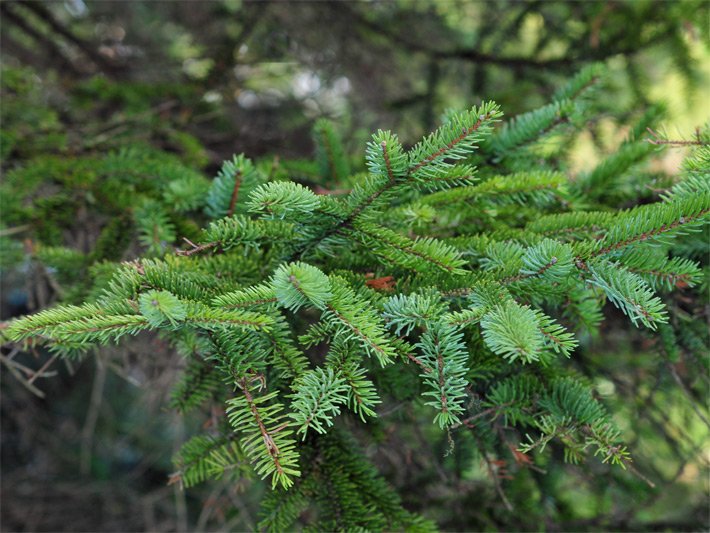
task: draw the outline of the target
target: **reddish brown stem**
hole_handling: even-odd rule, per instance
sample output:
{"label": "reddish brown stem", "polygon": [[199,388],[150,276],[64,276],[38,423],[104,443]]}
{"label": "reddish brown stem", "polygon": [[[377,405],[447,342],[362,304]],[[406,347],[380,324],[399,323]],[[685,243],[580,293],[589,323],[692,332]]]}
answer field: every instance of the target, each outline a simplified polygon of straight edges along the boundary
{"label": "reddish brown stem", "polygon": [[241,183],[241,179],[240,178],[241,174],[241,170],[239,168],[235,173],[234,178],[235,182],[230,201],[229,207],[227,212],[227,216],[233,216],[235,208]]}

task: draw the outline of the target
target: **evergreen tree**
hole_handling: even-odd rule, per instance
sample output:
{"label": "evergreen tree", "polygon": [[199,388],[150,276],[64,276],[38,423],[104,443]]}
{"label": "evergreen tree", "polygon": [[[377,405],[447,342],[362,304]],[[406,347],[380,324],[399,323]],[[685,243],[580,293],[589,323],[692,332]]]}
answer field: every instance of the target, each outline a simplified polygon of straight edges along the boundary
{"label": "evergreen tree", "polygon": [[[632,326],[646,330],[673,357],[703,372],[707,346],[698,322],[674,295],[680,291],[699,303],[707,287],[707,225],[710,220],[710,172],[707,128],[700,133],[678,179],[636,204],[645,164],[657,146],[633,135],[595,168],[573,176],[566,161],[567,144],[593,115],[596,91],[606,76],[604,66],[594,64],[577,73],[546,106],[505,121],[494,101],[444,115],[441,127],[408,148],[391,131],[377,131],[366,145],[364,167],[348,157],[334,126],[320,121],[314,131],[321,191],[289,179],[287,165],[274,171],[270,161],[255,164],[242,154],[226,161],[211,184],[177,160],[123,149],[102,158],[74,161],[56,172],[63,179],[84,164],[93,171],[84,185],[111,199],[116,219],[135,225],[142,258],[120,262],[121,254],[80,256],[66,248],[50,248],[39,259],[78,281],[77,264],[105,272],[64,304],[12,321],[2,333],[12,342],[44,346],[68,359],[148,330],[161,333],[188,360],[184,378],[175,388],[173,406],[183,412],[213,404],[224,406],[222,419],[206,433],[191,437],[176,455],[174,480],[188,487],[212,478],[253,476],[266,482],[260,526],[277,532],[301,526],[319,530],[432,530],[435,522],[409,510],[368,457],[366,445],[377,440],[385,448],[387,431],[421,433],[461,476],[482,460],[501,502],[508,507],[532,505],[540,496],[525,487],[545,484],[543,469],[554,470],[560,461],[610,463],[618,476],[645,476],[633,464],[634,451],[595,390],[595,376],[577,358],[580,343],[597,336],[610,305],[625,315]],[[32,175],[46,177],[30,164],[7,183],[17,187],[12,223],[23,222],[21,181]],[[134,179],[143,167],[155,178],[147,184]],[[401,405],[410,415],[387,419]],[[204,230],[186,231],[204,221]]]}

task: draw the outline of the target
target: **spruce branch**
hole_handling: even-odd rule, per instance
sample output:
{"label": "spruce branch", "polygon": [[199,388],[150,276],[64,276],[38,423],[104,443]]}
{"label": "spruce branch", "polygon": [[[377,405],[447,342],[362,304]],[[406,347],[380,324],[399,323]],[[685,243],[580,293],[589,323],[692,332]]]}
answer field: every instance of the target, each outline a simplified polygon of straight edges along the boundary
{"label": "spruce branch", "polygon": [[160,291],[152,290],[140,295],[139,300],[139,306],[141,313],[155,329],[161,326],[168,321],[173,328],[186,318],[187,314],[186,306],[176,297],[168,291]]}
{"label": "spruce branch", "polygon": [[374,384],[367,378],[365,369],[351,361],[340,364],[340,371],[348,387],[348,404],[351,410],[357,414],[362,422],[366,422],[366,417],[374,417],[378,416],[374,409],[381,402]]}
{"label": "spruce branch", "polygon": [[654,290],[664,289],[668,291],[678,288],[693,287],[702,280],[702,272],[700,266],[697,262],[681,257],[668,258],[664,252],[660,250],[656,253],[650,250],[636,250],[632,248],[621,255],[618,260],[627,270],[640,276]]}
{"label": "spruce branch", "polygon": [[439,318],[447,307],[441,300],[440,296],[435,293],[421,294],[414,293],[407,295],[401,294],[392,296],[383,305],[382,315],[388,323],[389,328],[395,328],[395,335],[408,335],[415,327],[425,327]]}
{"label": "spruce branch", "polygon": [[255,396],[250,379],[244,377],[237,384],[240,395],[227,401],[227,416],[231,425],[241,437],[240,444],[246,455],[254,465],[256,471],[262,478],[271,477],[272,489],[279,485],[286,489],[293,485],[293,477],[300,476],[295,441],[290,437],[293,432],[283,410],[283,405],[272,402],[277,395],[276,391],[260,396]]}
{"label": "spruce branch", "polygon": [[426,204],[439,207],[473,201],[479,202],[512,203],[522,204],[528,201],[534,201],[537,205],[542,205],[557,197],[564,188],[568,179],[561,173],[546,171],[536,171],[534,172],[521,172],[508,175],[500,175],[494,176],[479,184],[466,187],[459,187],[434,193],[424,197],[420,201]]}
{"label": "spruce branch", "polygon": [[529,363],[538,360],[544,341],[544,337],[540,330],[539,319],[533,310],[511,301],[504,304],[497,305],[482,318],[480,323],[484,342],[494,353],[501,355],[511,363],[519,359],[525,363]]}
{"label": "spruce branch", "polygon": [[198,435],[193,437],[183,445],[173,458],[173,462],[177,470],[170,477],[170,484],[179,482],[181,487],[188,488],[201,483],[208,479],[219,479],[227,472],[237,472],[243,476],[249,476],[250,469],[248,464],[234,434],[222,436]]}
{"label": "spruce branch", "polygon": [[441,318],[444,323],[455,327],[462,328],[479,323],[483,316],[484,316],[488,309],[482,306],[480,307],[477,306],[470,309],[465,309],[461,311],[449,313],[446,314]]}
{"label": "spruce branch", "polygon": [[656,131],[649,127],[645,129],[649,133],[650,137],[647,141],[649,143],[656,146],[664,145],[679,146],[710,146],[710,139],[705,138],[701,135],[700,130],[696,131],[696,138],[692,140],[675,139],[667,139]]}
{"label": "spruce branch", "polygon": [[206,251],[219,246],[219,242],[208,242],[200,245],[196,244],[183,236],[183,240],[191,247],[185,250],[176,249],[176,254],[180,256],[188,256]]}
{"label": "spruce branch", "polygon": [[336,131],[332,122],[325,119],[319,119],[314,125],[313,132],[316,148],[316,159],[318,163],[321,175],[326,181],[326,183],[341,183],[346,177],[350,175],[350,167],[342,144],[342,140]]}
{"label": "spruce branch", "polygon": [[602,260],[598,260],[593,263],[586,264],[590,275],[589,283],[600,288],[614,305],[621,309],[637,327],[639,322],[652,329],[656,329],[656,323],[667,323],[667,313],[661,300],[653,294],[646,284],[639,276],[624,269],[615,264]]}
{"label": "spruce branch", "polygon": [[466,389],[467,383],[465,376],[467,369],[468,354],[463,339],[463,334],[450,326],[435,322],[421,337],[417,346],[422,352],[421,361],[422,365],[432,370],[419,375],[430,390],[422,393],[423,396],[433,398],[424,403],[437,409],[437,414],[434,419],[441,429],[460,422],[459,415],[465,411],[463,405],[467,394]]}
{"label": "spruce branch", "polygon": [[392,262],[405,268],[426,272],[433,268],[440,269],[452,274],[460,274],[464,272],[460,267],[464,265],[465,261],[461,259],[457,250],[442,242],[429,238],[424,238],[413,240],[382,226],[370,223],[361,222],[354,225],[355,234],[360,237],[364,245],[375,254],[381,257],[388,262]]}
{"label": "spruce branch", "polygon": [[490,150],[497,154],[516,153],[520,148],[538,140],[548,134],[560,125],[568,122],[577,108],[571,100],[563,100],[551,103],[546,106],[516,117],[511,121],[506,123],[490,140]]}
{"label": "spruce branch", "polygon": [[603,159],[592,171],[578,178],[575,183],[575,190],[584,192],[588,197],[596,199],[614,189],[622,176],[647,158],[655,149],[650,144],[636,141],[622,144],[617,151]]}
{"label": "spruce branch", "polygon": [[406,176],[408,168],[408,159],[397,136],[388,131],[379,130],[367,144],[366,155],[366,161],[369,172],[373,175],[382,178],[388,183],[394,183],[398,180],[402,179]]}
{"label": "spruce branch", "polygon": [[453,165],[447,161],[464,159],[473,152],[479,142],[491,132],[493,123],[499,120],[502,115],[498,106],[492,102],[483,102],[480,107],[475,107],[468,111],[452,115],[447,122],[436,131],[413,147],[409,155],[409,162],[408,175],[416,181],[425,181],[430,178],[434,178],[443,171],[451,169]]}
{"label": "spruce branch", "polygon": [[[603,76],[603,67],[593,64],[568,83],[547,106],[519,116],[493,131],[502,114],[491,101],[460,113],[447,112],[441,126],[407,151],[394,133],[378,130],[367,143],[364,162],[351,158],[332,124],[321,120],[315,125],[316,161],[253,162],[240,155],[228,160],[211,183],[173,158],[137,146],[70,164],[55,156],[10,171],[8,190],[13,212],[7,223],[39,241],[27,254],[51,268],[62,289],[56,297],[76,302],[89,290],[91,304],[53,308],[0,327],[0,339],[47,342],[54,355],[48,365],[62,356],[153,329],[188,362],[170,401],[180,411],[208,404],[211,409],[211,434],[191,438],[177,455],[174,481],[189,485],[230,474],[248,478],[253,470],[271,482],[262,525],[279,531],[305,525],[319,529],[410,530],[429,525],[404,511],[364,457],[347,442],[347,434],[376,435],[393,422],[389,415],[414,402],[413,416],[398,419],[397,424],[419,419],[416,408],[431,407],[438,434],[453,445],[452,429],[465,427],[471,431],[454,435],[465,455],[474,440],[501,495],[501,479],[509,474],[501,450],[526,468],[531,460],[510,445],[515,432],[529,435],[519,450],[540,450],[554,442],[567,461],[578,462],[591,455],[629,469],[630,454],[587,381],[575,372],[586,367],[580,352],[573,369],[565,363],[587,334],[599,336],[604,302],[611,301],[636,325],[658,327],[668,356],[696,371],[706,346],[694,299],[702,288],[706,234],[691,235],[708,224],[710,212],[709,148],[697,145],[678,176],[659,179],[650,193],[642,176],[631,172],[655,151],[638,134],[657,117],[657,111],[646,113],[617,151],[586,173],[570,178],[568,145],[585,117],[591,90]],[[73,180],[121,214],[102,230],[100,251],[84,253],[42,242],[42,233],[68,234],[63,217],[73,217]],[[14,348],[0,359],[32,391],[34,380],[46,375],[47,365],[35,373],[15,360]],[[129,229],[151,258],[121,263],[94,262],[122,257],[131,241],[116,235]],[[218,428],[218,405],[226,401],[228,427]],[[664,303],[654,292],[690,289]],[[63,190],[43,199],[47,176]],[[688,399],[700,396],[695,384],[681,382]],[[188,246],[165,255],[180,234]],[[0,247],[15,236],[15,230],[0,230]],[[437,463],[443,481],[455,464]],[[408,462],[412,444],[402,441],[402,452]],[[335,421],[345,406],[355,415]],[[285,179],[295,173],[308,187]],[[314,502],[315,512],[300,515]]]}
{"label": "spruce branch", "polygon": [[318,269],[305,263],[296,262],[288,265],[283,265],[275,272],[272,283],[275,296],[281,305],[293,311],[297,311],[302,306],[309,305],[319,309],[324,309],[333,296],[331,291],[330,282],[327,276]]}
{"label": "spruce branch", "polygon": [[538,310],[534,310],[538,321],[538,328],[544,337],[544,345],[556,353],[560,353],[567,357],[571,356],[571,353],[579,344],[575,338],[574,334],[567,332],[564,327],[559,324],[554,320]]}
{"label": "spruce branch", "polygon": [[[664,201],[671,202],[697,195],[710,193],[710,173],[705,169],[710,168],[710,148],[706,148],[705,162],[701,161],[701,157],[698,158],[698,167],[693,163],[686,176],[677,183],[673,185],[674,186],[660,195]],[[695,159],[686,160],[686,164],[690,161],[695,161]],[[701,150],[696,151],[701,153]]]}
{"label": "spruce branch", "polygon": [[242,181],[241,177],[242,171],[241,169],[237,169],[235,172],[233,177],[234,183],[228,209],[227,210],[226,216],[232,216],[235,212],[236,204],[238,199],[240,187],[241,187]]}
{"label": "spruce branch", "polygon": [[223,218],[210,224],[203,234],[203,242],[196,244],[184,238],[191,248],[184,250],[177,250],[176,254],[182,256],[189,256],[208,251],[227,251],[240,245],[246,248],[259,248],[263,242],[288,241],[294,238],[293,226],[285,222],[277,221],[271,221],[253,220],[242,215],[235,215],[231,217]]}
{"label": "spruce branch", "polygon": [[341,278],[331,277],[333,295],[322,316],[322,320],[334,329],[334,337],[352,338],[358,342],[369,356],[376,357],[381,366],[389,365],[396,356],[395,349],[387,335],[381,320],[369,303],[357,295]]}
{"label": "spruce branch", "polygon": [[280,371],[280,376],[285,379],[294,379],[303,374],[309,366],[309,362],[305,354],[297,348],[292,338],[292,333],[289,324],[284,316],[280,313],[274,318],[275,324],[268,333],[268,338],[270,345],[270,351],[271,359],[275,368]]}
{"label": "spruce branch", "polygon": [[580,211],[578,212],[561,213],[543,216],[531,221],[527,224],[526,229],[547,237],[554,238],[558,240],[576,240],[595,237],[611,225],[614,217],[612,213],[595,211]]}
{"label": "spruce branch", "polygon": [[333,418],[340,413],[340,405],[347,403],[349,387],[341,373],[337,373],[331,368],[318,367],[299,376],[295,384],[290,416],[298,428],[296,434],[301,434],[304,440],[308,431],[312,429],[321,434],[325,433],[327,429],[333,425]]}
{"label": "spruce branch", "polygon": [[140,331],[148,329],[152,327],[146,317],[136,314],[127,314],[106,309],[96,305],[86,304],[82,306],[63,306],[48,310],[13,321],[7,329],[7,335],[11,340],[19,341],[34,337],[62,345],[79,348],[89,347],[92,343],[103,344],[114,341],[127,334],[134,335]]}
{"label": "spruce branch", "polygon": [[557,90],[553,97],[553,101],[576,100],[583,96],[587,96],[591,88],[597,85],[604,79],[607,74],[608,68],[602,63],[592,63],[583,67],[564,85]]}
{"label": "spruce branch", "polygon": [[[355,188],[347,200],[349,208],[348,214],[338,222],[328,227],[320,234],[298,249],[293,257],[299,258],[308,250],[330,237],[350,228],[355,221],[381,198],[385,199],[397,187],[407,185],[427,188],[452,186],[458,184],[473,172],[472,168],[466,167],[463,173],[457,172],[449,160],[459,161],[474,151],[476,144],[490,132],[493,124],[501,115],[498,106],[490,101],[468,111],[454,115],[448,123],[416,145],[407,156],[409,166],[405,174],[402,167],[396,172],[392,170],[393,181],[387,168],[387,158],[392,166],[396,160],[398,165],[402,165],[402,154],[394,137],[383,138],[383,134],[377,134],[370,145],[369,165],[374,171],[363,184]],[[375,156],[373,152],[378,143],[380,147],[379,155]],[[386,142],[393,143],[391,148]],[[382,163],[377,163],[378,159],[382,159]],[[384,151],[382,144],[385,140]]]}
{"label": "spruce branch", "polygon": [[273,320],[270,316],[253,312],[237,310],[216,309],[198,302],[186,302],[186,310],[185,323],[192,324],[198,326],[206,330],[213,331],[222,329],[235,327],[241,329],[250,330],[269,331],[272,324]]}
{"label": "spruce branch", "polygon": [[540,277],[550,283],[557,283],[567,278],[570,274],[574,266],[573,257],[573,251],[571,247],[567,245],[551,239],[544,239],[539,243],[528,248],[522,258],[523,267],[521,268],[520,275],[530,277]]}
{"label": "spruce branch", "polygon": [[180,380],[172,390],[171,395],[170,406],[180,411],[181,413],[185,413],[206,402],[208,398],[212,397],[215,393],[223,384],[220,376],[214,366],[204,361],[195,358],[191,359]]}
{"label": "spruce branch", "polygon": [[246,214],[246,203],[245,199],[249,197],[256,187],[265,182],[265,178],[248,158],[241,154],[224,162],[218,174],[214,179],[207,195],[206,206],[206,214],[213,219],[225,217],[230,217],[235,214]]}
{"label": "spruce branch", "polygon": [[211,305],[215,307],[222,307],[226,309],[236,309],[260,306],[276,303],[278,299],[272,285],[261,284],[230,292],[217,296],[212,300]]}
{"label": "spruce branch", "polygon": [[251,193],[247,206],[251,212],[262,214],[263,218],[282,219],[297,219],[309,216],[320,204],[318,196],[302,185],[290,182],[272,182],[258,187]]}
{"label": "spruce branch", "polygon": [[615,218],[614,222],[609,227],[605,237],[597,242],[589,256],[594,257],[603,256],[617,252],[637,243],[648,241],[663,241],[668,238],[694,230],[706,222],[710,213],[710,193],[706,193],[665,203],[648,204],[634,208]]}

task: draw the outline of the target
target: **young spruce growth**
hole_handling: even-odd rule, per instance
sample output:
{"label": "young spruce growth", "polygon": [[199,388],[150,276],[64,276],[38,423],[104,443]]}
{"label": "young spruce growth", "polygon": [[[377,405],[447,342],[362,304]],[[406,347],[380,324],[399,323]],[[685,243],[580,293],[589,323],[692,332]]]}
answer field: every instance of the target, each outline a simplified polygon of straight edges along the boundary
{"label": "young spruce growth", "polygon": [[447,116],[441,127],[408,150],[391,131],[377,131],[366,147],[364,172],[349,175],[353,167],[331,123],[318,122],[315,135],[324,192],[268,173],[241,154],[226,162],[207,193],[197,186],[185,205],[200,206],[210,220],[199,237],[157,259],[160,243],[146,243],[153,257],[116,264],[114,276],[95,300],[76,306],[60,306],[13,321],[7,332],[13,341],[42,342],[66,356],[145,331],[159,331],[189,358],[183,382],[176,386],[173,406],[183,412],[214,401],[226,406],[222,424],[190,439],[174,459],[178,478],[186,488],[210,478],[250,476],[252,470],[274,490],[263,501],[261,527],[277,531],[289,530],[310,505],[319,509],[312,524],[320,530],[434,529],[435,524],[407,511],[363,453],[362,444],[376,442],[388,446],[377,419],[407,405],[418,415],[399,424],[418,424],[424,414],[433,426],[425,429],[445,436],[449,454],[511,456],[523,468],[536,462],[548,446],[564,450],[565,459],[579,463],[591,454],[626,469],[633,457],[588,380],[571,365],[579,341],[597,333],[606,301],[621,310],[636,327],[658,330],[668,339],[677,333],[662,295],[700,283],[703,273],[693,254],[706,241],[699,229],[710,220],[710,152],[706,146],[696,149],[684,167],[680,181],[649,204],[618,210],[634,190],[634,168],[655,149],[642,140],[630,138],[618,152],[592,169],[572,177],[564,162],[565,139],[584,124],[604,69],[596,65],[583,70],[544,107],[502,123],[503,113],[493,101]]}

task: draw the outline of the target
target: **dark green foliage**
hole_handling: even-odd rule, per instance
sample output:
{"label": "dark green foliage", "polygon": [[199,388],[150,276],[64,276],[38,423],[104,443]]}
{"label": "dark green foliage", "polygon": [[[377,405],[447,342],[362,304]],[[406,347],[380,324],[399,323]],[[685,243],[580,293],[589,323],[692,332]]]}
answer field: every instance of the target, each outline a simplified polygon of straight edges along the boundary
{"label": "dark green foliage", "polygon": [[218,174],[212,183],[207,196],[206,207],[207,214],[213,218],[219,218],[237,213],[244,214],[247,210],[247,200],[258,185],[264,182],[265,178],[249,159],[241,154],[230,161],[224,162]]}
{"label": "dark green foliage", "polygon": [[[67,162],[41,159],[14,170],[6,184],[11,223],[27,222],[28,213],[52,213],[54,218],[35,230],[47,241],[33,254],[69,284],[72,271],[93,272],[97,281],[88,304],[58,306],[10,322],[5,334],[14,342],[42,343],[69,354],[147,331],[156,331],[187,359],[184,376],[175,389],[171,404],[183,413],[202,406],[226,405],[216,425],[187,441],[175,458],[178,478],[186,487],[227,474],[247,479],[252,471],[267,484],[259,526],[269,530],[432,530],[435,524],[413,513],[379,473],[374,455],[388,449],[388,439],[401,439],[394,453],[398,463],[389,480],[415,475],[417,461],[434,461],[444,479],[454,471],[462,485],[472,482],[481,460],[499,499],[509,508],[502,484],[518,495],[534,485],[531,498],[540,499],[562,459],[572,463],[599,460],[622,468],[608,476],[629,476],[634,448],[605,407],[579,347],[597,335],[615,305],[634,326],[660,334],[658,344],[673,362],[706,348],[699,326],[676,293],[702,287],[706,259],[695,252],[708,242],[703,231],[710,219],[708,152],[702,147],[687,162],[678,180],[640,206],[633,203],[634,170],[655,151],[641,139],[629,140],[592,170],[572,177],[563,143],[546,145],[551,138],[573,139],[595,111],[595,95],[606,69],[594,64],[570,80],[547,105],[504,122],[499,106],[491,101],[447,116],[444,124],[407,150],[393,133],[378,131],[366,145],[364,161],[355,169],[331,123],[318,121],[314,130],[320,178],[313,188],[288,180],[239,155],[226,162],[210,184],[177,157],[135,146]],[[71,226],[68,211],[102,198],[96,209],[110,219],[100,232],[93,252],[68,251],[53,228]],[[124,258],[110,243],[138,250],[142,258],[114,265],[97,261]],[[435,447],[414,458],[407,435]],[[53,180],[68,186],[66,191],[39,193]],[[342,194],[319,194],[319,188],[350,188]],[[135,231],[134,241],[121,240],[121,227]],[[20,198],[40,194],[28,207]],[[183,235],[198,223],[205,229]]]}
{"label": "dark green foliage", "polygon": [[338,430],[332,430],[328,434],[315,437],[309,441],[304,463],[309,466],[302,479],[288,492],[276,491],[266,497],[262,510],[262,520],[259,525],[269,531],[282,531],[292,529],[297,518],[309,505],[316,504],[318,512],[318,521],[313,529],[330,531],[357,530],[384,530],[431,531],[436,530],[432,523],[402,509],[400,500],[364,457],[357,452],[353,442]]}
{"label": "dark green foliage", "polygon": [[212,478],[220,478],[227,472],[234,477],[241,476],[249,476],[250,474],[244,454],[233,436],[225,437],[215,437],[204,435],[197,435],[182,445],[180,450],[172,460],[178,469],[174,475],[173,480],[179,480],[182,486],[188,488]]}

